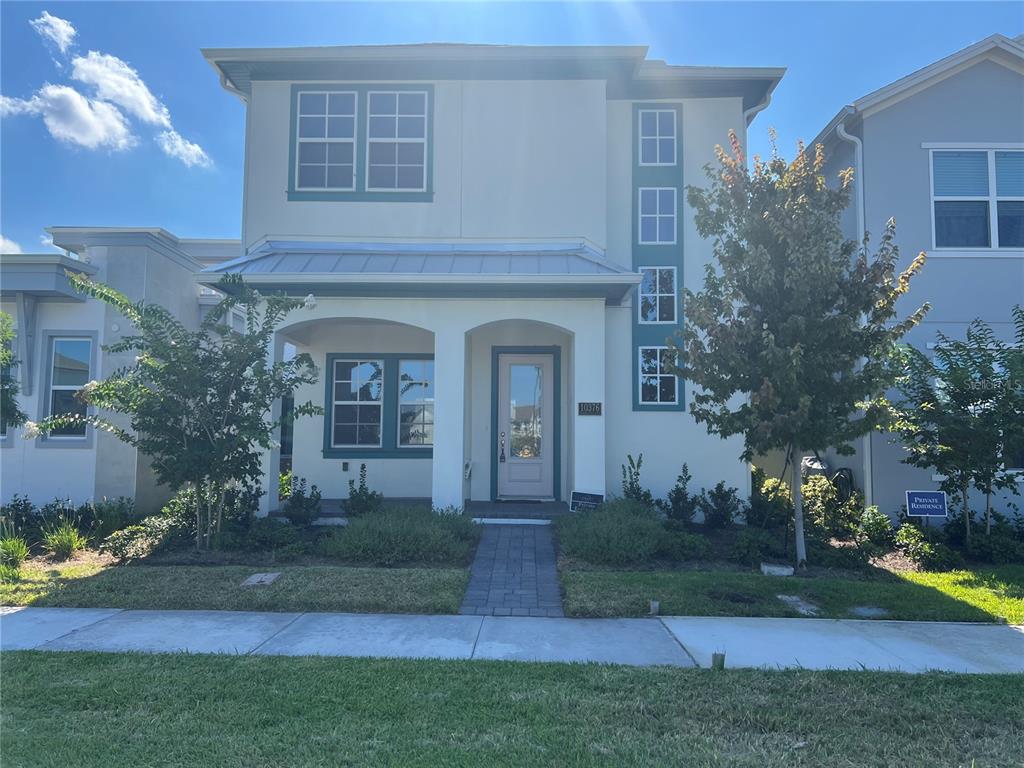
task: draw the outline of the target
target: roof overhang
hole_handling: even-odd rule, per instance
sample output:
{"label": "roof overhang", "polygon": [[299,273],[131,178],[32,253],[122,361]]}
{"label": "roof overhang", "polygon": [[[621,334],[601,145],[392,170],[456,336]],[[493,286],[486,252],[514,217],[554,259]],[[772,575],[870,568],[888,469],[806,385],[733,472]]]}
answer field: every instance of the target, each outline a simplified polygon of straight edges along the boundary
{"label": "roof overhang", "polygon": [[19,293],[45,299],[69,301],[83,301],[84,297],[73,288],[68,278],[68,272],[91,276],[97,273],[96,267],[60,254],[3,254],[0,258],[0,294],[6,299],[14,299]]}
{"label": "roof overhang", "polygon": [[295,295],[427,298],[600,298],[617,305],[641,279],[640,275],[607,261],[598,251],[584,241],[513,243],[345,243],[268,241],[247,256],[203,270],[195,278],[203,285],[225,290],[218,282],[224,274],[238,274],[252,287]]}

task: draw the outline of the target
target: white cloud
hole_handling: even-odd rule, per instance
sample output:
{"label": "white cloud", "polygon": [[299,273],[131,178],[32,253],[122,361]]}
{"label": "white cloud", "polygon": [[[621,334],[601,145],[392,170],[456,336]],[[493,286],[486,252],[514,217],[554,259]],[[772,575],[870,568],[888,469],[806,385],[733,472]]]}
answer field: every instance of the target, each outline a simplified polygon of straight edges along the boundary
{"label": "white cloud", "polygon": [[205,151],[198,145],[185,139],[173,129],[159,133],[155,139],[163,152],[169,156],[179,160],[189,167],[197,166],[208,167],[212,165],[212,161]]}
{"label": "white cloud", "polygon": [[77,33],[74,27],[70,22],[55,16],[44,10],[39,18],[30,21],[32,28],[42,37],[49,40],[55,44],[62,54],[66,54],[68,49],[72,46]]}
{"label": "white cloud", "polygon": [[35,95],[28,99],[19,99],[4,97],[0,101],[0,116],[23,114],[40,115],[51,135],[58,140],[90,149],[106,148],[117,151],[128,149],[136,145],[137,141],[124,117],[116,107],[104,101],[88,99],[73,88],[62,85],[45,84]]}
{"label": "white cloud", "polygon": [[48,248],[60,250],[54,245],[52,235],[44,234],[39,236],[40,243],[44,248]]}
{"label": "white cloud", "polygon": [[130,114],[147,123],[169,128],[171,124],[169,110],[152,93],[135,70],[118,57],[90,50],[85,57],[75,57],[72,61],[72,78],[93,87],[97,98],[117,105]]}
{"label": "white cloud", "polygon": [[17,243],[1,235],[0,236],[0,252],[10,254],[19,254],[23,252],[21,246]]}

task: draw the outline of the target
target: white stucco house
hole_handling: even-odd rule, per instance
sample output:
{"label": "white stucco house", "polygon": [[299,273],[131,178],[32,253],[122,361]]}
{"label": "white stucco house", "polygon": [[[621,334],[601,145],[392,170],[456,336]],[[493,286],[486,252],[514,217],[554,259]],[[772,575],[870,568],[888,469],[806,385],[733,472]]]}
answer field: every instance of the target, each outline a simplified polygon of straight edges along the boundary
{"label": "white stucco house", "polygon": [[[86,271],[134,296],[158,301],[194,319],[223,273],[238,273],[261,290],[315,296],[315,308],[296,313],[278,332],[277,355],[290,346],[313,355],[322,379],[295,397],[323,405],[325,416],[295,421],[292,467],[331,498],[342,498],[364,462],[370,486],[392,498],[431,499],[438,507],[504,499],[567,500],[572,492],[614,493],[627,454],[644,454],[644,482],[663,496],[686,461],[698,486],[723,482],[749,493],[749,468],[739,460],[741,441],[714,438],[687,413],[688,384],[665,374],[666,339],[680,326],[680,289],[698,287],[712,247],[696,233],[684,194],[733,129],[744,139],[747,126],[768,103],[784,69],[673,66],[646,58],[645,47],[429,45],[203,50],[225,89],[246,104],[245,169],[240,242],[185,241],[159,230],[51,229],[55,244],[76,258],[3,257],[3,308],[16,317],[24,404],[33,419],[74,404],[69,392],[119,365],[99,348],[128,331],[122,318],[67,291],[63,268]],[[111,438],[86,432],[24,441],[14,433],[2,438],[3,498],[19,492],[39,499],[147,493],[144,460]],[[266,510],[276,507],[277,453],[266,456]]]}

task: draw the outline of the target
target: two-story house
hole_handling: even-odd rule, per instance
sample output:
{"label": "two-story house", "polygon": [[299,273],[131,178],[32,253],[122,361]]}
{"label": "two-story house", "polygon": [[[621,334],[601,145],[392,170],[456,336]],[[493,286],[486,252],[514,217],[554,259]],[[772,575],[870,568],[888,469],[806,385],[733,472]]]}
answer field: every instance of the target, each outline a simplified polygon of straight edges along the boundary
{"label": "two-story house", "polygon": [[[825,145],[829,178],[834,179],[840,168],[855,168],[854,200],[843,222],[847,235],[858,240],[865,229],[878,237],[890,217],[895,218],[903,268],[922,250],[928,261],[901,305],[904,314],[928,300],[933,307],[923,322],[909,334],[906,341],[923,350],[934,349],[939,331],[952,338],[963,338],[968,324],[977,317],[991,326],[998,338],[1013,342],[1012,306],[1024,303],[1024,35],[1015,39],[995,34],[843,107],[814,141]],[[860,441],[857,457],[834,457],[835,463],[852,467],[858,487],[864,487],[868,502],[891,514],[899,510],[907,490],[935,490],[942,477],[902,464],[903,450],[889,435],[874,433]],[[1008,450],[1006,469],[1024,470],[1024,455]],[[1007,425],[1007,430],[1024,431],[1024,425]]]}

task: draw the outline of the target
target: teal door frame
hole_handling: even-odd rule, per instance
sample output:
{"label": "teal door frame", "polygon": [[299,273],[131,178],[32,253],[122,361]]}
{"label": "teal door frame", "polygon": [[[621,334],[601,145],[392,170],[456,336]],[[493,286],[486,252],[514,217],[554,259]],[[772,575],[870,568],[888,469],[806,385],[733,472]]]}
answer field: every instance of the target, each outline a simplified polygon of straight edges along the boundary
{"label": "teal door frame", "polygon": [[497,475],[498,453],[496,438],[498,431],[498,369],[500,354],[551,355],[553,360],[553,396],[554,400],[553,419],[554,450],[553,461],[553,493],[556,501],[561,501],[561,350],[560,346],[492,346],[491,387],[491,404],[490,497],[492,502],[498,501],[497,484]]}

